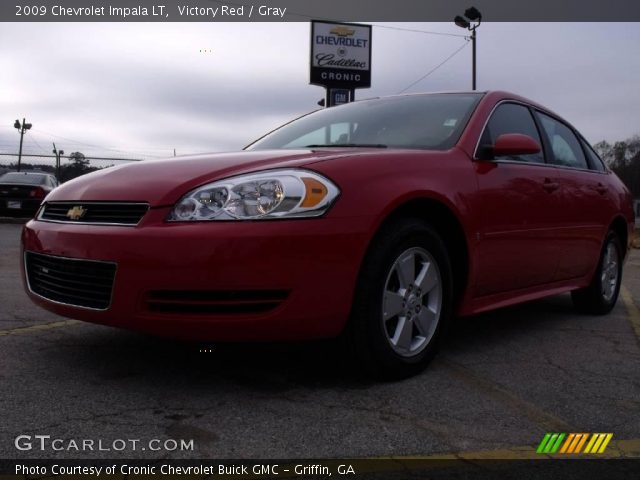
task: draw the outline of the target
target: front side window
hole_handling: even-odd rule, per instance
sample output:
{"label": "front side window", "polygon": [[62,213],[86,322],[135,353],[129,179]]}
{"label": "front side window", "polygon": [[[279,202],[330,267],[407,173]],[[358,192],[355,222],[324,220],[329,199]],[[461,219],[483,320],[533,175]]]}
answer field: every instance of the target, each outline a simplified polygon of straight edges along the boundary
{"label": "front side window", "polygon": [[471,93],[467,94],[439,94],[411,95],[359,101],[344,105],[323,109],[300,118],[278,129],[250,145],[247,149],[252,150],[304,148],[308,147],[373,146],[395,148],[426,149],[444,150],[454,146],[479,100],[483,94]]}
{"label": "front side window", "polygon": [[[479,147],[478,158],[486,158],[497,139],[500,135],[514,133],[523,134],[533,138],[540,145],[542,145],[540,137],[533,118],[528,108],[523,105],[512,103],[505,103],[499,105],[494,111],[489,120],[482,135]],[[496,160],[506,160],[536,163],[544,163],[544,157],[542,151],[534,154],[520,155],[514,155],[495,157]]]}
{"label": "front side window", "polygon": [[588,164],[578,139],[571,129],[561,122],[541,112],[536,112],[544,131],[547,136],[551,146],[552,154],[551,163],[561,166],[584,169],[588,169]]}

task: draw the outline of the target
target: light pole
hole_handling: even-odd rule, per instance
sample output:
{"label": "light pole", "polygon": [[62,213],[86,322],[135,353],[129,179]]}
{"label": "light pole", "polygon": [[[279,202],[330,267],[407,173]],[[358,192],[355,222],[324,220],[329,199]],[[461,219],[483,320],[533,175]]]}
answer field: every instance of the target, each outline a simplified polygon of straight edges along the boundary
{"label": "light pole", "polygon": [[20,144],[19,151],[18,166],[17,171],[20,172],[21,164],[21,160],[23,140],[24,133],[32,127],[32,124],[26,123],[24,117],[21,125],[17,118],[14,124],[14,128],[18,129],[20,132]]}
{"label": "light pole", "polygon": [[481,25],[482,15],[475,7],[471,7],[466,9],[463,16],[455,16],[454,23],[458,26],[467,29],[471,31],[472,49],[472,90],[476,91],[476,29]]}
{"label": "light pole", "polygon": [[56,157],[56,165],[55,170],[56,174],[56,178],[60,183],[60,157],[64,154],[64,150],[57,150],[56,147],[55,143],[53,143],[53,152]]}

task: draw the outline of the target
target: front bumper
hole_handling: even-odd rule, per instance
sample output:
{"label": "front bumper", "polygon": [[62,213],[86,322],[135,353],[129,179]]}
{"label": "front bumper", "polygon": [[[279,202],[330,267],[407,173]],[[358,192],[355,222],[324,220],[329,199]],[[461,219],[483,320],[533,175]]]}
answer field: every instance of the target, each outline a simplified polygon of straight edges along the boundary
{"label": "front bumper", "polygon": [[[339,334],[348,318],[357,275],[368,241],[365,219],[333,218],[264,221],[165,223],[168,208],[151,209],[137,227],[79,225],[32,220],[23,227],[23,251],[67,258],[115,262],[117,266],[110,305],[106,310],[96,310],[54,302],[31,292],[25,279],[25,287],[34,302],[57,314],[90,322],[185,339],[228,341],[274,341],[331,337]],[[187,299],[193,296],[191,292],[261,292],[274,290],[287,293],[285,298],[273,308],[263,311],[205,311],[175,307],[159,311],[151,307],[149,300],[157,291],[186,292]]]}

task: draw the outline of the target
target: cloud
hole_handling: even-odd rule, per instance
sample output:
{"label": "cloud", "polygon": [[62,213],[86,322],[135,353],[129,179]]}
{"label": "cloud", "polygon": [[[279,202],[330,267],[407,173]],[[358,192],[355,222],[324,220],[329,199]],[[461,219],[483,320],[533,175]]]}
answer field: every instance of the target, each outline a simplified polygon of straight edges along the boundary
{"label": "cloud", "polygon": [[[50,153],[52,141],[67,151],[80,150],[90,155],[155,157],[183,153],[238,149],[276,126],[317,107],[316,102],[324,96],[323,89],[308,85],[309,23],[207,23],[185,24],[105,23],[54,23],[4,24],[0,34],[0,64],[0,152],[16,151],[19,135],[11,126],[15,118],[26,117],[35,127],[25,136],[25,151]],[[640,42],[637,24],[529,24],[483,23],[478,31],[478,84],[480,89],[507,89],[536,100],[569,119],[592,143],[604,138],[613,141],[638,133],[636,114],[640,109],[637,87],[640,59],[634,49]],[[398,93],[433,68],[466,42],[464,38],[423,34],[373,26],[373,88],[357,91],[357,98]],[[471,49],[469,45],[408,92],[470,89]],[[459,34],[465,32],[451,24],[382,24],[382,25]]]}

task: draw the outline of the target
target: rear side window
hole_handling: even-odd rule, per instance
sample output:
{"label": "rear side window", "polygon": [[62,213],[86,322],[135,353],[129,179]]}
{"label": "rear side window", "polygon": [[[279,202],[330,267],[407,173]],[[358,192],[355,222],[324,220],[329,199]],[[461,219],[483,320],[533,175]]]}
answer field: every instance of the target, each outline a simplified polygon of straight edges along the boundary
{"label": "rear side window", "polygon": [[582,142],[583,149],[586,153],[588,159],[589,167],[593,170],[600,172],[605,172],[606,170],[605,166],[600,158],[595,152],[591,146],[585,141],[581,138],[581,144]]}
{"label": "rear side window", "polygon": [[[539,133],[529,109],[523,105],[511,103],[505,103],[500,105],[496,108],[486,126],[481,138],[479,151],[476,155],[480,158],[485,158],[489,155],[490,149],[495,143],[496,139],[502,134],[515,133],[527,135],[535,140],[540,145],[542,145]],[[544,157],[542,151],[534,154],[512,156],[505,156],[495,157],[496,160],[508,160],[535,163],[544,163]]]}
{"label": "rear side window", "polygon": [[40,174],[22,173],[14,172],[10,172],[3,175],[0,179],[0,181],[13,184],[41,185],[44,185],[46,181],[46,176]]}
{"label": "rear side window", "polygon": [[561,122],[547,115],[540,112],[536,112],[544,131],[548,138],[552,153],[551,163],[562,166],[584,169],[589,169],[588,164],[579,141],[576,136],[570,128]]}

